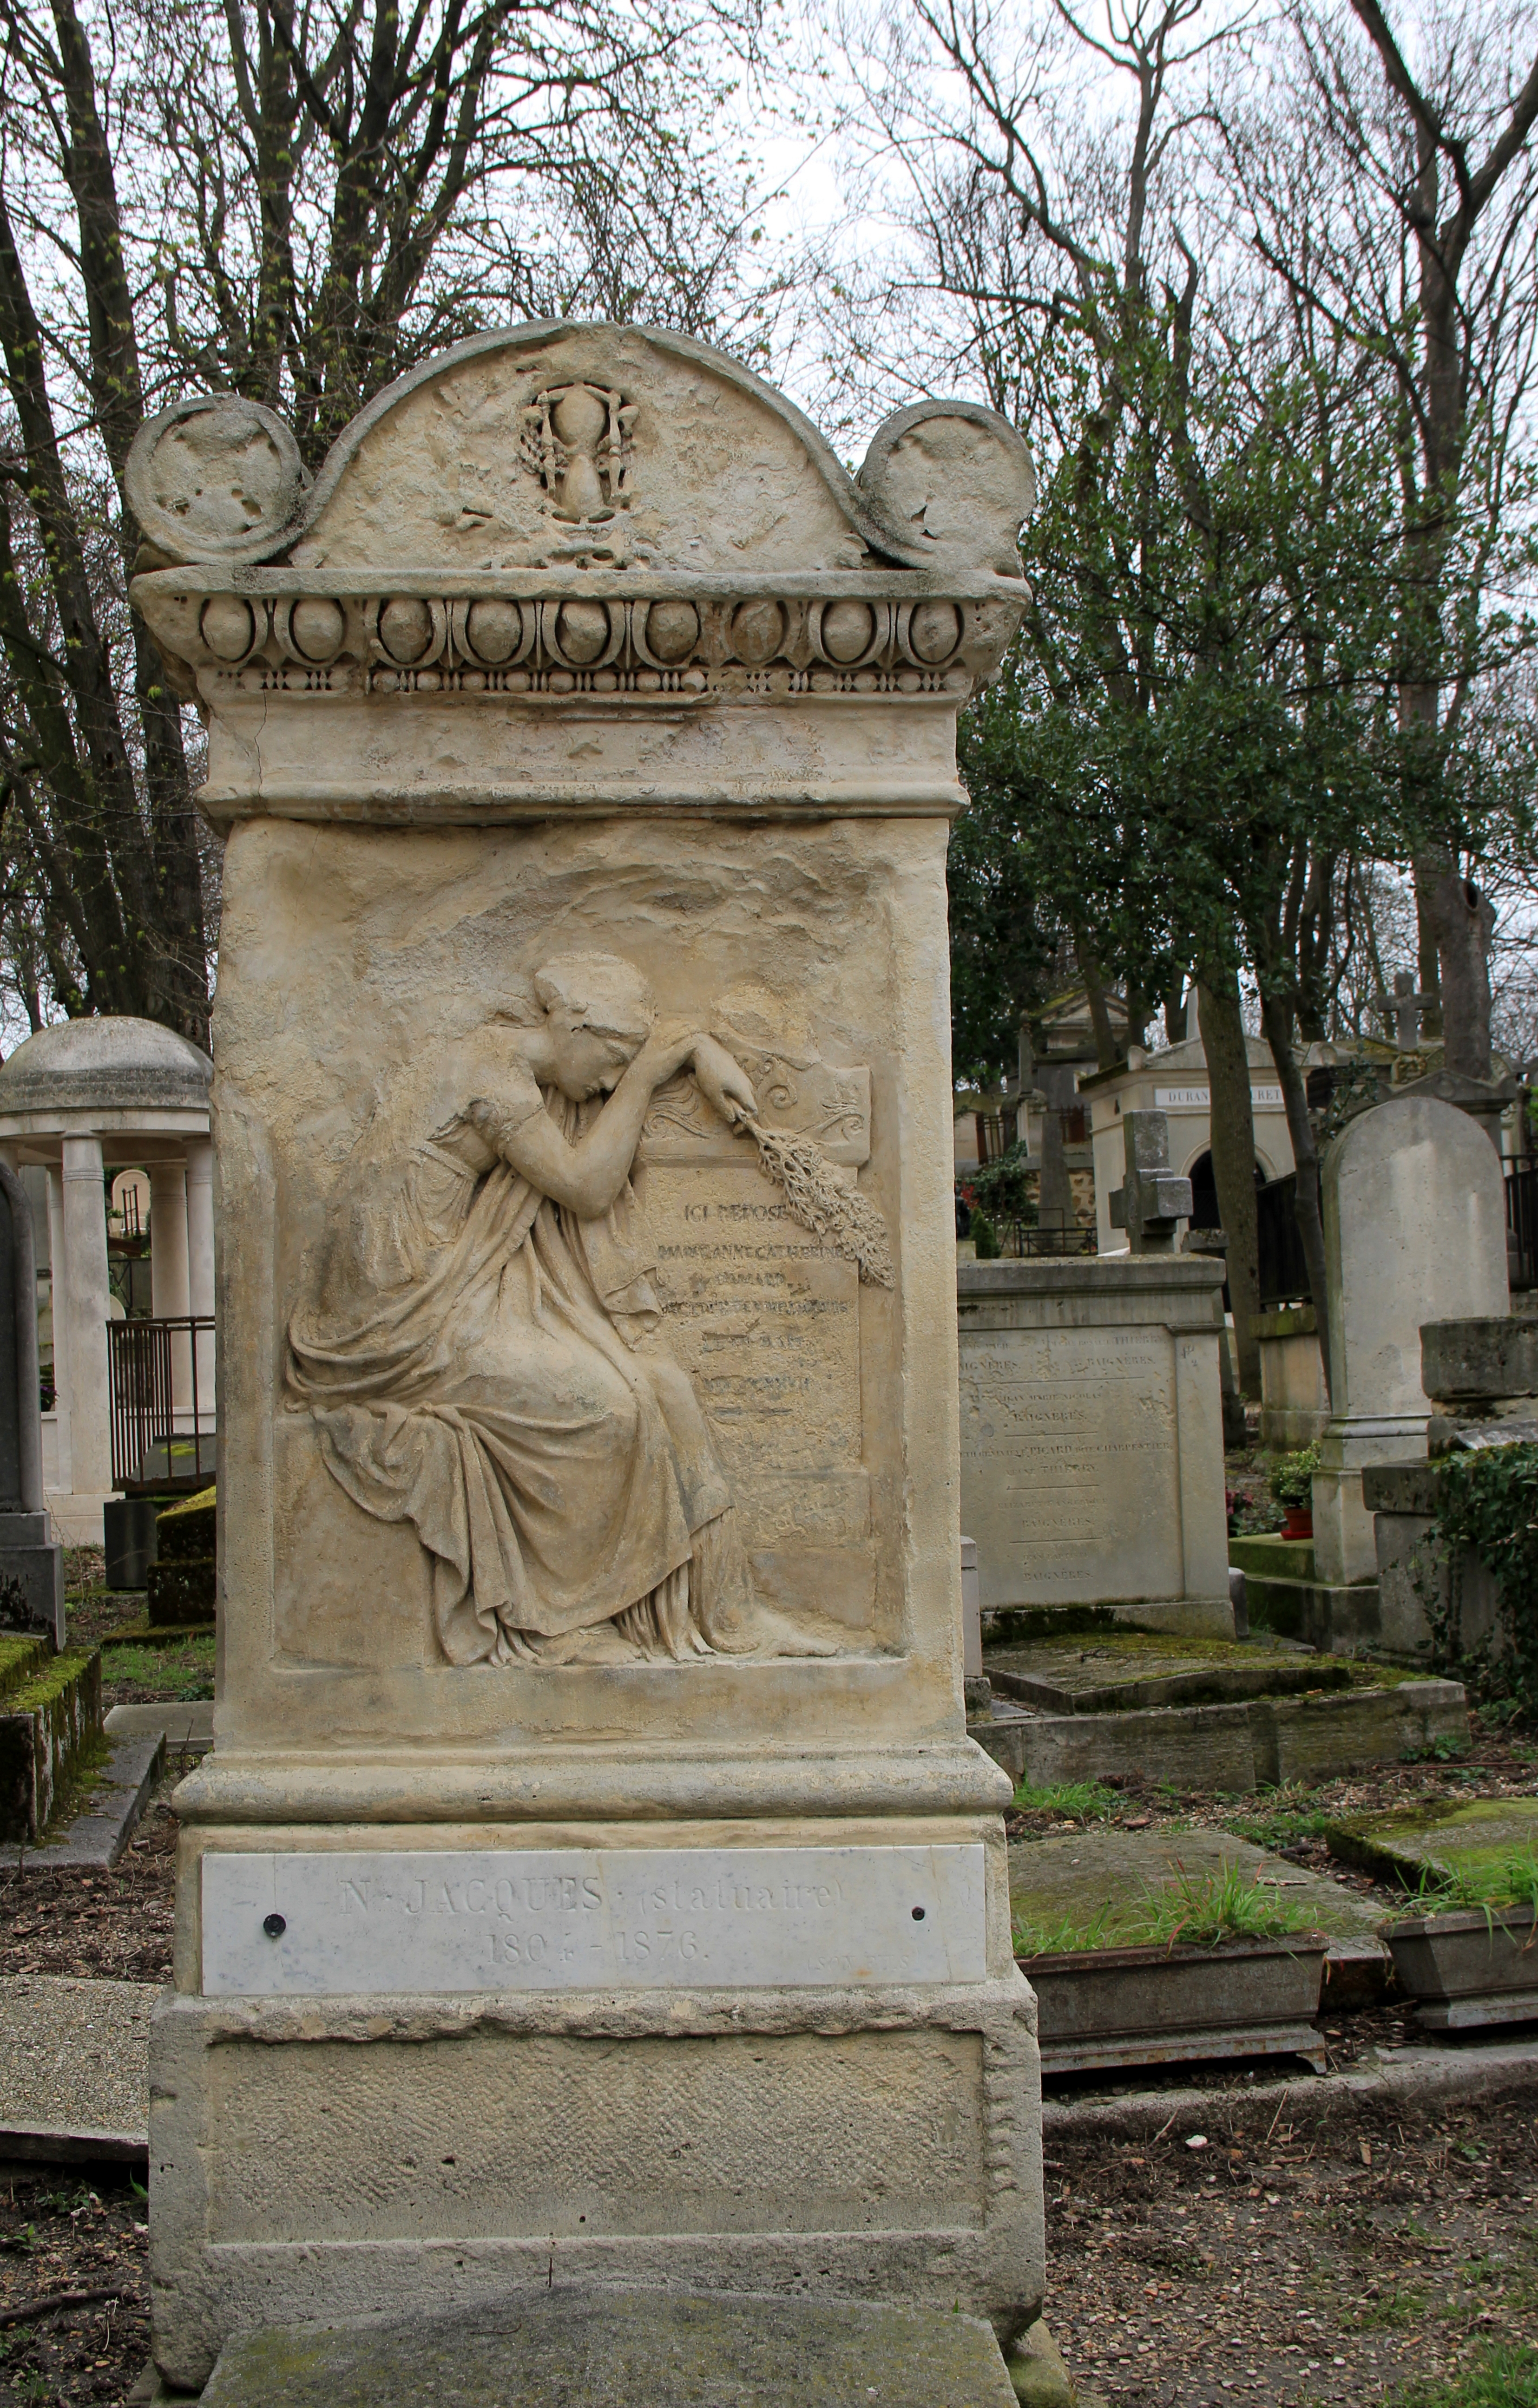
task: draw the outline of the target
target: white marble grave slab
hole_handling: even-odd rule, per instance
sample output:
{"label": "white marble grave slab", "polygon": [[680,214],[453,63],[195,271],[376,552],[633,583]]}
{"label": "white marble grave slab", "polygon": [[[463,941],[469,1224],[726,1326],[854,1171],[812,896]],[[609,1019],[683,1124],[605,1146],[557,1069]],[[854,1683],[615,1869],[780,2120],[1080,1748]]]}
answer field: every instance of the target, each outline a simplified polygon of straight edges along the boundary
{"label": "white marble grave slab", "polygon": [[658,1988],[802,1987],[980,1981],[985,1977],[984,1848],[971,1845],[277,1853],[209,1851],[202,1864],[203,1993],[211,1996],[349,1995]]}

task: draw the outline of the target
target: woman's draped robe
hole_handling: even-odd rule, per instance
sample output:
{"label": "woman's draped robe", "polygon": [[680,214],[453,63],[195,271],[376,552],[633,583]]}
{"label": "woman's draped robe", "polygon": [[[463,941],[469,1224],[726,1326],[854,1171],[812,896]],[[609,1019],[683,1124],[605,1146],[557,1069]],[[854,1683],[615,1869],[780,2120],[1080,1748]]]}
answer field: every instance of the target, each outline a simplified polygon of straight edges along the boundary
{"label": "woman's draped robe", "polygon": [[[361,1139],[341,1182],[317,1294],[290,1322],[289,1387],[295,1405],[308,1408],[328,1470],[361,1509],[382,1521],[410,1520],[431,1557],[436,1628],[450,1660],[566,1659],[581,1651],[581,1633],[610,1621],[647,1656],[747,1647],[751,1590],[729,1492],[689,1379],[653,1337],[662,1315],[650,1279],[655,1264],[628,1182],[608,1213],[584,1223],[539,1193],[504,1160],[477,1174],[443,1146],[453,1123],[394,1155]],[[540,1108],[573,1140],[595,1112],[528,1081],[525,1100],[503,1111],[504,1128]]]}

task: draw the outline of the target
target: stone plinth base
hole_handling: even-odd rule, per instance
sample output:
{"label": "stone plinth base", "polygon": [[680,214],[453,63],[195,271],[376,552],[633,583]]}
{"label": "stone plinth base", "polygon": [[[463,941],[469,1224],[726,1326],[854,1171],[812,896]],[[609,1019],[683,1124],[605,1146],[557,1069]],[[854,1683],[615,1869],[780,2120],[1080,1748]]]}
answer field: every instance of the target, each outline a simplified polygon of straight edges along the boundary
{"label": "stone plinth base", "polygon": [[174,1995],[157,2012],[151,2046],[151,2241],[156,2362],[174,2385],[201,2386],[231,2332],[266,2323],[482,2307],[521,2287],[582,2281],[903,2300],[988,2317],[1006,2344],[1038,2314],[1043,2280],[1037,2055],[1032,1994],[1014,1971],[989,1983],[949,1989],[222,2000]]}
{"label": "stone plinth base", "polygon": [[978,2319],[924,2309],[764,2296],[610,2290],[561,2281],[474,2314],[248,2332],[226,2346],[204,2397],[206,2408],[376,2408],[376,2403],[451,2397],[464,2408],[705,2408],[724,2399],[751,2399],[757,2408],[836,2408],[877,2394],[887,2408],[1013,2408],[1015,2395],[991,2329]]}
{"label": "stone plinth base", "polygon": [[1427,1415],[1344,1416],[1332,1420],[1320,1442],[1320,1463],[1313,1477],[1312,1503],[1315,1572],[1320,1582],[1340,1587],[1372,1581],[1377,1572],[1373,1514],[1362,1499],[1362,1472],[1373,1465],[1425,1460],[1427,1450]]}
{"label": "stone plinth base", "polygon": [[1372,1468],[1363,1474],[1364,1499],[1373,1517],[1384,1649],[1410,1660],[1430,1661],[1440,1635],[1444,1661],[1455,1663],[1459,1656],[1488,1643],[1499,1645],[1499,1588],[1473,1548],[1459,1548],[1455,1567],[1437,1539],[1435,1523],[1441,1467],[1433,1461]]}
{"label": "stone plinth base", "polygon": [[1258,1345],[1261,1384],[1260,1439],[1263,1446],[1289,1450],[1304,1447],[1323,1436],[1330,1417],[1314,1307],[1306,1305],[1258,1315],[1251,1326]]}

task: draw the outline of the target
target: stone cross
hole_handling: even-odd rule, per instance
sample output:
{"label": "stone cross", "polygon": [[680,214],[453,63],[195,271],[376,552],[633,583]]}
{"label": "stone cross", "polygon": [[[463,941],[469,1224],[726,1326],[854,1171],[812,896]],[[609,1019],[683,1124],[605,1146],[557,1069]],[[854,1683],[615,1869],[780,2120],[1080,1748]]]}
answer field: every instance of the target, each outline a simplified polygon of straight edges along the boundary
{"label": "stone cross", "polygon": [[1133,1254],[1171,1254],[1174,1250],[1175,1224],[1192,1213],[1192,1193],[1189,1179],[1171,1172],[1167,1115],[1159,1111],[1136,1111],[1124,1114],[1125,1184],[1110,1197],[1111,1226],[1127,1229]]}
{"label": "stone cross", "polygon": [[1393,1041],[1401,1053],[1417,1050],[1421,1040],[1422,1016],[1424,1010],[1435,998],[1416,990],[1413,974],[1403,969],[1394,973],[1392,997],[1379,997],[1379,1007],[1386,1014],[1393,1032]]}
{"label": "stone cross", "polygon": [[42,1484],[35,1248],[30,1204],[19,1177],[0,1164],[0,1623],[47,1629],[56,1648],[63,1648],[65,1632],[63,1550],[52,1539]]}

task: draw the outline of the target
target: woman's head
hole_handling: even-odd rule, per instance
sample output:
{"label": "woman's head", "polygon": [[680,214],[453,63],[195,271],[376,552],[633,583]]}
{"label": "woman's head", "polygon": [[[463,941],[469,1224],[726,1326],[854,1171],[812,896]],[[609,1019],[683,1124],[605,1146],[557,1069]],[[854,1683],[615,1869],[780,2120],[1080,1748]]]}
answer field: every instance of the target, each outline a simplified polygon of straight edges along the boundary
{"label": "woman's head", "polygon": [[534,992],[545,1013],[556,1084],[576,1101],[611,1089],[646,1040],[655,1018],[655,1001],[649,982],[633,965],[616,956],[595,952],[554,956],[534,974]]}

